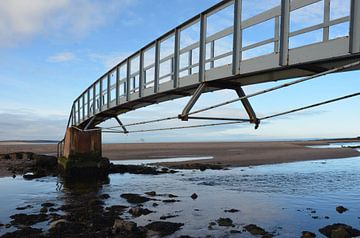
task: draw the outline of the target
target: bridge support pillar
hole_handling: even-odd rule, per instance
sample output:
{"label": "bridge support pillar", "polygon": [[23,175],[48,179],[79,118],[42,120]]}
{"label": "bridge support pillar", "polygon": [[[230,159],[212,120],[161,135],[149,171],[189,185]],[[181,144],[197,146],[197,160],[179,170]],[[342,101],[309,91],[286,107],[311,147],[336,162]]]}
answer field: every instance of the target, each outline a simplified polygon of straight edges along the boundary
{"label": "bridge support pillar", "polygon": [[74,127],[67,128],[64,143],[63,156],[57,159],[60,167],[65,175],[73,176],[92,175],[103,175],[107,170],[109,163],[107,159],[103,159],[102,156],[101,129],[97,130],[85,131],[80,130]]}

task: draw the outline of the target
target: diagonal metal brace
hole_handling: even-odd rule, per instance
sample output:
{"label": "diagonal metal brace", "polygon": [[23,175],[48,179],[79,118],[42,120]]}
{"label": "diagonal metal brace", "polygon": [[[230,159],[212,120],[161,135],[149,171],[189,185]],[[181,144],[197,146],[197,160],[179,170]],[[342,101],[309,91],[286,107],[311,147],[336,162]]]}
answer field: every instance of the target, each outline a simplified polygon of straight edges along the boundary
{"label": "diagonal metal brace", "polygon": [[92,124],[96,117],[97,116],[93,116],[87,124],[84,129],[84,131],[88,130],[89,128]]}
{"label": "diagonal metal brace", "polygon": [[122,127],[124,134],[128,134],[129,132],[128,131],[124,125],[121,121],[116,115],[115,117],[114,117],[121,127]]}
{"label": "diagonal metal brace", "polygon": [[201,83],[196,90],[187,104],[180,115],[177,117],[183,121],[188,121],[188,115],[191,110],[195,104],[196,103],[206,87],[206,85],[205,83]]}
{"label": "diagonal metal brace", "polygon": [[[250,123],[256,124],[255,125],[255,129],[259,129],[258,128],[260,124],[260,120],[257,117],[255,112],[252,107],[248,99],[246,98],[242,99],[241,100],[241,101],[250,119]],[[240,98],[247,96],[245,94],[245,93],[241,87],[240,85],[239,87],[238,87],[234,89],[239,97]]]}

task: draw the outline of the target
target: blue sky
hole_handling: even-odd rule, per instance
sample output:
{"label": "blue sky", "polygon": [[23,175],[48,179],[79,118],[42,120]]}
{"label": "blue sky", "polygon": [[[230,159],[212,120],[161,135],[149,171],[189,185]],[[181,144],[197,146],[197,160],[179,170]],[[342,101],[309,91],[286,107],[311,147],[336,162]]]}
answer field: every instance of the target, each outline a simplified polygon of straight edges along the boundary
{"label": "blue sky", "polygon": [[[218,2],[214,0],[201,1],[181,0],[90,0],[59,0],[55,1],[37,0],[2,0],[0,7],[0,140],[17,139],[59,139],[63,136],[70,108],[74,99],[88,86],[107,70],[127,56],[182,22]],[[360,135],[360,129],[358,125],[360,102],[358,97],[349,100],[266,122],[256,131],[249,125],[226,126],[211,128],[128,135],[104,135],[104,142],[126,142],[197,141],[268,140],[333,137],[351,137]],[[359,91],[360,87],[360,72],[333,74],[319,79],[252,99],[253,106],[259,115],[266,115],[276,112]],[[152,118],[177,115],[185,104],[187,98],[148,107],[120,117],[127,123]],[[320,23],[322,2],[309,8],[292,13],[292,30]],[[280,0],[244,0],[244,13],[242,17],[247,18],[278,4]],[[230,91],[221,91],[203,95],[196,107],[198,108],[235,98],[235,94]],[[249,30],[244,39],[244,44],[250,44],[267,37],[270,22]],[[220,115],[232,117],[246,117],[239,102],[202,115]],[[229,12],[225,11],[209,21],[209,31],[215,31],[229,24]],[[331,17],[335,19],[347,15],[348,1],[332,0]],[[300,39],[294,39],[290,42],[293,47],[306,43],[319,40],[323,32],[315,32]],[[338,37],[347,33],[348,26],[344,24],[330,29],[330,37]],[[251,92],[277,84],[269,83],[244,88],[246,92]],[[182,121],[172,121],[152,126],[155,127],[185,125]],[[225,40],[220,45],[225,49],[230,44]],[[266,52],[270,49],[265,46],[260,52]],[[114,125],[110,120],[106,125]]]}

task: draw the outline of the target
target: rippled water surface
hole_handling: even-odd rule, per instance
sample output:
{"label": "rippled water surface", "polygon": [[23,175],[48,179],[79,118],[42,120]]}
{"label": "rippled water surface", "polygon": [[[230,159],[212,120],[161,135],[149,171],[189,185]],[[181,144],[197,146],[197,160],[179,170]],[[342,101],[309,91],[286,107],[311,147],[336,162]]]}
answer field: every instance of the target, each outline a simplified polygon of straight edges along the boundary
{"label": "rippled water surface", "polygon": [[[148,175],[117,174],[109,176],[109,181],[90,185],[92,190],[99,194],[107,193],[112,197],[106,201],[106,206],[115,205],[131,205],[119,196],[123,193],[141,193],[155,190],[157,194],[174,194],[178,196],[179,202],[171,203],[163,203],[164,196],[157,196],[159,206],[155,208],[152,202],[145,203],[144,207],[154,211],[154,213],[134,219],[127,213],[123,217],[136,221],[140,225],[146,225],[150,220],[155,221],[164,215],[178,215],[166,221],[186,223],[182,229],[173,235],[175,237],[181,235],[202,236],[211,235],[217,237],[229,236],[234,237],[253,237],[249,233],[231,234],[229,230],[241,230],[245,224],[255,224],[274,234],[278,237],[300,237],[301,231],[308,230],[316,233],[318,237],[322,237],[318,230],[324,226],[338,222],[347,224],[359,229],[360,225],[360,156],[355,158],[300,162],[283,164],[238,168],[218,171],[208,170],[203,172],[187,170],[174,174]],[[47,178],[30,181],[26,181],[21,178],[0,178],[0,223],[6,224],[10,221],[9,216],[19,212],[14,209],[20,206],[33,205],[27,213],[38,213],[42,202],[52,201],[59,206],[68,202],[71,194],[75,192],[73,187],[64,183],[58,178]],[[214,226],[212,230],[208,230],[208,224],[221,217],[230,217],[234,222],[235,227],[229,228]],[[342,214],[337,213],[335,209],[339,204],[346,207],[350,210]],[[239,209],[238,213],[225,213],[225,209]],[[198,194],[198,198],[194,201],[189,197],[194,192]],[[0,227],[0,234],[10,231],[14,228],[5,229]],[[38,224],[33,227],[43,227],[48,224]],[[84,191],[89,191],[85,185]]]}

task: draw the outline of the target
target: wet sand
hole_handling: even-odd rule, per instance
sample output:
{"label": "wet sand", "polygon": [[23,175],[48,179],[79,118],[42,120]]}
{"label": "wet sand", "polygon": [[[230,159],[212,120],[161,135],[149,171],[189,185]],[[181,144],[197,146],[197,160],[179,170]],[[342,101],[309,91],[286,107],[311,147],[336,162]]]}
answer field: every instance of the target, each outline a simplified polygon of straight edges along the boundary
{"label": "wet sand", "polygon": [[[358,151],[348,148],[309,148],[305,146],[314,145],[325,145],[329,143],[343,142],[345,140],[323,140],[319,141],[296,141],[262,142],[222,142],[200,143],[154,143],[132,144],[103,144],[103,155],[111,160],[143,160],[182,157],[204,157],[211,156],[215,158],[211,160],[196,160],[184,162],[171,163],[164,163],[165,166],[173,165],[197,163],[204,164],[220,164],[226,166],[245,166],[269,164],[311,160],[316,160],[342,158],[360,156]],[[21,143],[17,144],[0,143],[0,154],[4,154],[16,152],[31,152],[41,154],[56,155],[56,144],[25,144]],[[2,161],[0,165],[0,176],[9,176],[12,174],[7,170],[8,164]],[[349,139],[345,142],[359,142],[360,139]]]}

